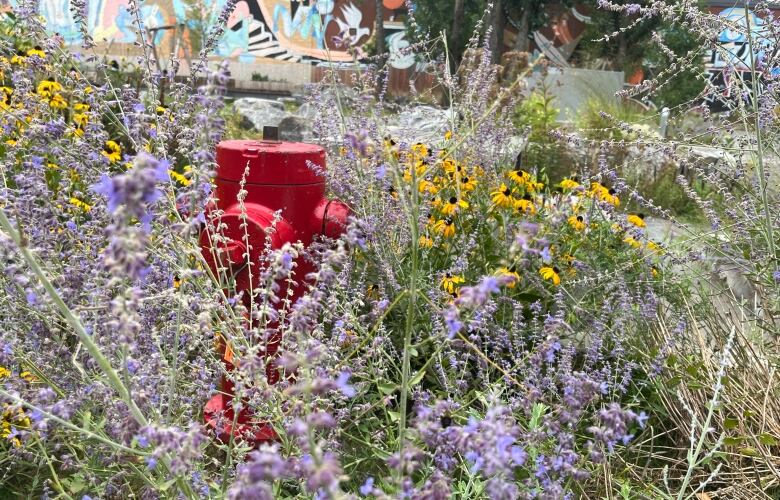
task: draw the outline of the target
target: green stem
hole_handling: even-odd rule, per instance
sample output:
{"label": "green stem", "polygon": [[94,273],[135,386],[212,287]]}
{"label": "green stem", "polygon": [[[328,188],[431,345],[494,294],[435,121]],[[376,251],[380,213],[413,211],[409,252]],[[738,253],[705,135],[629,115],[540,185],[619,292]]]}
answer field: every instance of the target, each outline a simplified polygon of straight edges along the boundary
{"label": "green stem", "polygon": [[[410,363],[412,335],[414,324],[416,306],[419,252],[419,243],[418,213],[419,203],[417,189],[411,189],[411,205],[408,210],[411,233],[411,267],[408,291],[409,295],[403,349],[401,390],[400,399],[399,432],[399,456],[400,464],[399,471],[403,471],[403,453],[405,441],[406,419],[408,396],[408,387],[410,375]],[[415,168],[411,168],[412,176],[412,186],[416,186],[416,175]]]}
{"label": "green stem", "polygon": [[746,34],[748,38],[751,68],[751,79],[753,99],[753,110],[755,123],[757,147],[756,153],[758,173],[761,192],[761,200],[765,217],[765,229],[768,246],[772,259],[776,258],[775,244],[773,235],[772,218],[770,210],[768,195],[768,184],[765,175],[763,159],[763,144],[760,126],[759,99],[759,91],[757,81],[758,77],[755,65],[755,57],[753,49],[753,40],[751,32],[750,20],[750,16],[748,8],[748,2],[745,6]]}
{"label": "green stem", "polygon": [[79,318],[75,316],[46,276],[35,257],[27,247],[27,243],[21,232],[14,229],[6,215],[5,210],[0,207],[0,228],[10,235],[25,260],[33,272],[44,287],[60,313],[77,334],[80,340],[101,369],[108,378],[109,383],[128,407],[134,419],[142,426],[148,425],[148,421],[135,403],[130,397],[129,391],[91,336],[87,333]]}

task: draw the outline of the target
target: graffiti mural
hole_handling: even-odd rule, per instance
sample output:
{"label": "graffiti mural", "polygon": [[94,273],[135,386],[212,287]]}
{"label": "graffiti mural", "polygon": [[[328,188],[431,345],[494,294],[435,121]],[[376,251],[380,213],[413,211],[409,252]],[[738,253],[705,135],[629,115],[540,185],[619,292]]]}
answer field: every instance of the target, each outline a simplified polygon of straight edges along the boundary
{"label": "graffiti mural", "polygon": [[[221,57],[234,58],[242,62],[251,62],[260,58],[316,64],[323,61],[351,62],[354,58],[344,47],[364,45],[372,40],[376,15],[375,3],[356,0],[240,0],[228,20],[227,28],[216,46],[215,54]],[[182,29],[185,42],[195,32],[209,33],[228,0],[148,0],[141,4],[141,18],[145,29],[154,31],[154,43],[161,45],[166,35],[164,27]],[[96,42],[112,42],[116,44],[134,44],[138,36],[127,0],[93,0],[88,3],[87,31]],[[390,64],[399,69],[411,67],[414,63],[414,56],[400,51],[408,46],[402,20],[403,2],[396,0],[384,0],[386,45],[390,50]],[[81,30],[77,27],[71,11],[70,0],[39,0],[40,15],[46,20],[48,30],[61,35],[68,45],[77,45],[83,42]],[[12,9],[17,0],[10,0]]]}
{"label": "graffiti mural", "polygon": [[[751,10],[746,11],[744,7],[726,8],[712,12],[724,21],[729,23],[733,28],[726,28],[718,34],[717,45],[705,56],[705,65],[710,81],[718,90],[719,94],[709,96],[706,103],[713,111],[720,111],[727,108],[735,84],[744,82],[750,85],[753,75],[750,69],[753,64],[760,66],[767,56],[767,52],[774,46],[768,35],[766,21]],[[780,68],[768,68],[774,77],[780,73]],[[763,78],[759,76],[757,83],[762,89]],[[750,40],[747,35],[749,31]]]}

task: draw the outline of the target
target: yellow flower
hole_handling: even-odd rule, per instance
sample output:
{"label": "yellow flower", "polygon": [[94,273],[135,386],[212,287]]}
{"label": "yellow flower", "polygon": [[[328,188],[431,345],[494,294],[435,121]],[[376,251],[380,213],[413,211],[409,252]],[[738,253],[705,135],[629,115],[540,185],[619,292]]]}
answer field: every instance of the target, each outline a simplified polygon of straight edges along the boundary
{"label": "yellow flower", "polygon": [[0,366],[0,379],[6,378],[11,375],[11,371],[6,368],[2,366]]}
{"label": "yellow flower", "polygon": [[461,209],[467,209],[469,206],[468,202],[457,198],[458,197],[453,196],[445,203],[441,209],[442,214],[447,215],[453,215]]}
{"label": "yellow flower", "polygon": [[13,93],[13,89],[3,85],[0,89],[0,109],[7,109],[11,102],[11,97]]}
{"label": "yellow flower", "polygon": [[581,187],[576,176],[572,178],[564,178],[559,184],[562,190],[569,191]]}
{"label": "yellow flower", "polygon": [[614,205],[616,207],[620,206],[620,198],[615,195],[616,191],[614,189],[610,189],[605,191],[607,192],[602,191],[600,198],[601,201]]}
{"label": "yellow flower", "polygon": [[72,205],[78,208],[79,208],[85,212],[89,212],[91,210],[92,206],[81,200],[75,197],[70,197],[69,201]]}
{"label": "yellow flower", "polygon": [[37,56],[41,58],[45,58],[46,55],[44,51],[38,46],[34,47],[34,48],[27,50],[26,55],[29,56]]}
{"label": "yellow flower", "polygon": [[116,142],[112,140],[109,140],[105,143],[103,151],[100,153],[107,158],[112,163],[121,160],[121,149],[120,145]]}
{"label": "yellow flower", "polygon": [[72,118],[73,122],[73,123],[77,125],[77,128],[83,129],[87,125],[88,121],[88,115],[84,113],[75,113]]}
{"label": "yellow flower", "polygon": [[646,224],[644,220],[645,216],[641,213],[637,214],[632,214],[627,217],[627,222],[636,226],[642,228],[646,227]]}
{"label": "yellow flower", "polygon": [[434,230],[446,238],[452,237],[455,233],[455,228],[453,220],[449,216],[444,219],[438,220],[434,225]]}
{"label": "yellow flower", "polygon": [[22,371],[19,376],[24,380],[29,383],[34,383],[39,382],[39,378],[31,372],[29,371]]}
{"label": "yellow flower", "polygon": [[173,170],[168,170],[170,177],[177,181],[177,182],[183,186],[188,186],[191,182],[188,178],[181,174]]}
{"label": "yellow flower", "polygon": [[450,140],[452,137],[452,131],[449,131],[449,130],[445,132],[444,137],[445,140]]}
{"label": "yellow flower", "polygon": [[425,144],[421,143],[416,143],[411,147],[412,151],[416,154],[417,158],[420,159],[428,156],[430,152],[429,148]]}
{"label": "yellow flower", "polygon": [[178,275],[174,275],[173,277],[172,284],[174,289],[179,289],[181,285],[182,281]]}
{"label": "yellow flower", "polygon": [[544,183],[533,181],[535,180],[529,180],[525,185],[527,190],[532,193],[539,192],[544,187]]}
{"label": "yellow flower", "polygon": [[656,266],[652,266],[651,269],[651,274],[654,278],[658,277],[659,273],[659,272]]}
{"label": "yellow flower", "polygon": [[477,182],[473,177],[465,176],[461,177],[459,186],[461,190],[468,192],[472,191],[476,188]]}
{"label": "yellow flower", "polygon": [[20,65],[24,65],[26,62],[26,58],[20,50],[16,55],[12,56],[10,60],[11,64]]}
{"label": "yellow flower", "polygon": [[514,204],[515,209],[521,214],[525,214],[534,215],[537,211],[536,207],[534,203],[529,195],[525,195],[520,199],[515,201]]}
{"label": "yellow flower", "polygon": [[75,103],[73,106],[74,111],[77,113],[84,113],[89,111],[90,107],[88,104],[84,103]]}
{"label": "yellow flower", "polygon": [[62,85],[55,81],[46,79],[38,83],[37,90],[38,94],[44,97],[50,97],[62,90]]}
{"label": "yellow flower", "polygon": [[502,182],[500,186],[497,190],[490,193],[493,203],[498,206],[502,208],[507,208],[513,205],[515,200],[512,195],[512,191]]}
{"label": "yellow flower", "polygon": [[659,244],[651,240],[646,243],[646,248],[653,253],[657,254],[661,254],[665,252],[664,251],[663,247]]}
{"label": "yellow flower", "polygon": [[421,193],[426,193],[434,194],[438,193],[439,189],[434,183],[426,179],[422,179],[418,184],[418,191]]}
{"label": "yellow flower", "polygon": [[398,199],[398,195],[397,190],[393,187],[395,186],[391,186],[388,188],[388,192],[394,199]]}
{"label": "yellow flower", "polygon": [[560,284],[560,280],[559,269],[553,266],[553,267],[546,266],[539,269],[539,273],[544,280],[550,281],[556,286]]}
{"label": "yellow flower", "polygon": [[580,215],[571,215],[568,219],[568,224],[577,231],[581,231],[585,229],[586,225],[582,216]]}
{"label": "yellow flower", "polygon": [[630,235],[628,235],[622,240],[629,245],[634,248],[639,248],[642,246],[640,242]]}
{"label": "yellow flower", "polygon": [[431,248],[433,245],[433,240],[429,237],[425,235],[423,235],[419,237],[419,246],[422,248]]}
{"label": "yellow flower", "polygon": [[518,169],[507,172],[507,177],[517,183],[523,186],[526,182],[530,181],[531,177],[529,173],[523,170]]}
{"label": "yellow flower", "polygon": [[507,288],[514,288],[520,279],[520,275],[516,271],[515,265],[510,267],[501,267],[498,271],[498,276],[505,276],[510,277],[513,279],[506,284]]}
{"label": "yellow flower", "polygon": [[50,99],[49,104],[51,108],[58,109],[63,109],[67,108],[67,101],[63,98],[61,94],[56,94]]}
{"label": "yellow flower", "polygon": [[451,273],[447,272],[440,282],[440,284],[444,290],[448,293],[452,293],[458,288],[460,284],[464,283],[465,281],[463,277],[458,275],[452,275]]}

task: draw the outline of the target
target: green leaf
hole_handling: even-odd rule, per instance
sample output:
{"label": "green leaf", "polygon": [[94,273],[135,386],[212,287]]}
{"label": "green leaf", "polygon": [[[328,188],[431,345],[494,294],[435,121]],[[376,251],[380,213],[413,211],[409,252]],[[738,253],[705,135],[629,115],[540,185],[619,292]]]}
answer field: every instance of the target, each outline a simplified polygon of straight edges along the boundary
{"label": "green leaf", "polygon": [[397,388],[396,384],[386,381],[381,381],[376,384],[380,392],[386,395],[389,395],[395,392]]}
{"label": "green leaf", "polygon": [[725,437],[724,440],[724,445],[731,446],[736,446],[740,444],[745,440],[744,436],[737,436],[735,437]]}
{"label": "green leaf", "polygon": [[724,428],[728,430],[737,428],[739,425],[739,420],[735,418],[726,418],[724,421]]}
{"label": "green leaf", "polygon": [[749,447],[743,447],[738,450],[740,454],[748,456],[758,457],[760,454],[755,448]]}
{"label": "green leaf", "polygon": [[758,441],[762,444],[768,446],[775,446],[779,443],[778,442],[776,438],[770,434],[766,433],[763,433],[758,436]]}
{"label": "green leaf", "polygon": [[176,481],[176,479],[174,478],[157,485],[156,487],[161,491],[165,491],[169,489]]}
{"label": "green leaf", "polygon": [[398,412],[388,411],[388,415],[390,416],[391,421],[396,422],[400,419],[400,413]]}
{"label": "green leaf", "polygon": [[409,386],[412,387],[420,383],[423,379],[425,375],[425,370],[420,370],[419,372],[412,377],[409,383]]}

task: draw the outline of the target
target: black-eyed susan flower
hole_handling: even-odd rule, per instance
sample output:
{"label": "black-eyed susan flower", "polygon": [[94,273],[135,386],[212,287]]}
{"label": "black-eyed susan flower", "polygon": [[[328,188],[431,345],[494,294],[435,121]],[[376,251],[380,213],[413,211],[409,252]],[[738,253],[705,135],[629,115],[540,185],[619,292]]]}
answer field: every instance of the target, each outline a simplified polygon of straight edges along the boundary
{"label": "black-eyed susan flower", "polygon": [[85,202],[75,197],[71,197],[69,200],[70,204],[77,208],[78,208],[85,212],[89,212],[91,210],[92,206]]}
{"label": "black-eyed susan flower", "polygon": [[430,212],[426,213],[427,225],[432,227],[435,225],[436,221],[436,219],[434,215]]}
{"label": "black-eyed susan flower", "polygon": [[72,117],[72,119],[73,123],[77,125],[77,127],[81,128],[81,129],[85,128],[88,122],[88,115],[85,113],[75,113]]}
{"label": "black-eyed susan flower", "polygon": [[423,193],[435,194],[439,192],[439,187],[434,183],[425,179],[421,179],[418,184],[418,192]]}
{"label": "black-eyed susan flower", "polygon": [[544,280],[551,281],[557,287],[560,283],[560,272],[558,268],[554,266],[545,266],[539,269],[539,273]]}
{"label": "black-eyed susan flower", "polygon": [[433,245],[433,241],[429,236],[425,235],[421,235],[419,238],[418,243],[421,248],[430,249]]}
{"label": "black-eyed susan flower", "polygon": [[642,244],[632,236],[631,235],[628,235],[622,240],[630,246],[634,248],[641,248]]}
{"label": "black-eyed susan flower", "polygon": [[496,206],[503,208],[507,208],[511,207],[514,203],[515,199],[512,195],[512,190],[507,187],[505,183],[501,183],[500,187],[496,190],[490,193],[491,199]]}
{"label": "black-eyed susan flower", "polygon": [[529,194],[525,194],[522,198],[515,201],[514,206],[516,211],[521,214],[532,215],[536,214],[537,210],[535,204]]}
{"label": "black-eyed susan flower", "polygon": [[42,59],[46,57],[46,53],[42,50],[40,46],[34,46],[36,47],[27,50],[26,55],[29,56],[36,56],[42,58]]}
{"label": "black-eyed susan flower", "polygon": [[10,62],[11,64],[18,65],[22,66],[26,64],[26,57],[25,53],[21,50],[18,50],[16,54],[15,55],[11,57]]}
{"label": "black-eyed susan flower", "polygon": [[5,367],[4,366],[0,366],[0,379],[3,379],[8,377],[11,375],[11,371]]}
{"label": "black-eyed susan flower", "polygon": [[89,111],[90,109],[90,105],[85,103],[76,103],[74,104],[73,105],[73,109],[75,113],[85,113]]}
{"label": "black-eyed susan flower", "polygon": [[581,186],[580,185],[576,176],[570,178],[564,178],[559,184],[559,186],[564,192],[573,190]]}
{"label": "black-eyed susan flower", "polygon": [[441,208],[442,214],[447,215],[452,215],[456,213],[460,210],[469,208],[469,203],[457,197],[453,196],[448,199],[446,203],[445,202]]}
{"label": "black-eyed susan flower", "polygon": [[43,79],[37,86],[36,92],[43,97],[49,98],[62,90],[62,85],[57,82],[53,80],[47,79]]}
{"label": "black-eyed susan flower", "polygon": [[664,248],[659,244],[651,240],[646,243],[646,249],[652,253],[661,255],[660,254],[664,253]]}
{"label": "black-eyed susan flower", "polygon": [[453,293],[461,284],[465,282],[464,276],[454,275],[448,271],[440,282],[441,287],[448,293]]}
{"label": "black-eyed susan flower", "polygon": [[67,108],[67,101],[63,98],[61,94],[55,94],[49,101],[49,106],[55,109],[63,109]]}
{"label": "black-eyed susan flower", "polygon": [[519,281],[521,276],[517,272],[515,266],[509,267],[502,267],[499,269],[497,275],[511,278],[511,280],[507,282],[505,286],[508,288],[514,288]]}
{"label": "black-eyed susan flower", "polygon": [[620,200],[616,193],[615,189],[610,189],[605,192],[602,191],[600,198],[601,201],[608,203],[616,207],[620,206]]}
{"label": "black-eyed susan flower", "polygon": [[395,199],[398,199],[398,193],[394,186],[389,186],[389,187],[387,190],[391,197]]}
{"label": "black-eyed susan flower", "polygon": [[583,231],[586,227],[583,216],[579,215],[570,215],[567,221],[569,225],[577,231]]}
{"label": "black-eyed susan flower", "polygon": [[644,220],[645,216],[641,213],[637,214],[630,214],[627,218],[627,222],[637,227],[642,228],[646,227],[646,224]]}
{"label": "black-eyed susan flower", "polygon": [[172,282],[172,286],[175,290],[179,289],[182,283],[182,281],[179,275],[175,274],[173,277]]}
{"label": "black-eyed susan flower", "polygon": [[107,158],[112,164],[120,160],[121,160],[121,149],[120,145],[116,142],[112,140],[108,140],[104,145],[103,151],[100,153]]}
{"label": "black-eyed susan flower", "polygon": [[189,179],[184,175],[175,171],[176,170],[169,170],[168,172],[171,178],[178,182],[181,185],[186,187],[187,186],[191,183],[190,179]]}
{"label": "black-eyed susan flower", "polygon": [[411,147],[411,149],[415,155],[417,159],[426,158],[430,153],[428,146],[422,143],[418,142]]}
{"label": "black-eyed susan flower", "polygon": [[449,217],[445,218],[437,221],[434,225],[434,230],[446,238],[452,237],[455,233],[455,228],[454,221]]}
{"label": "black-eyed susan flower", "polygon": [[7,109],[10,105],[11,101],[11,97],[13,93],[13,89],[3,85],[0,89],[0,109]]}
{"label": "black-eyed susan flower", "polygon": [[471,192],[475,189],[477,185],[477,181],[472,177],[466,176],[461,177],[458,185],[460,189],[467,192]]}
{"label": "black-eyed susan flower", "polygon": [[512,170],[507,172],[507,177],[511,180],[521,185],[523,185],[527,182],[531,180],[531,175],[527,172],[521,169]]}
{"label": "black-eyed susan flower", "polygon": [[449,131],[449,130],[445,132],[444,137],[445,140],[450,140],[452,137],[452,131]]}

